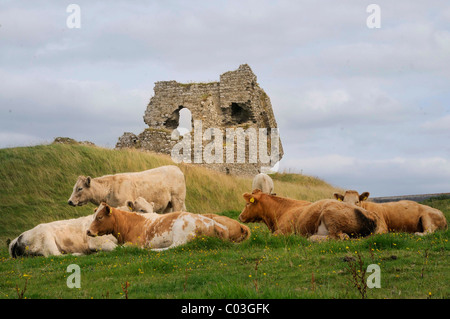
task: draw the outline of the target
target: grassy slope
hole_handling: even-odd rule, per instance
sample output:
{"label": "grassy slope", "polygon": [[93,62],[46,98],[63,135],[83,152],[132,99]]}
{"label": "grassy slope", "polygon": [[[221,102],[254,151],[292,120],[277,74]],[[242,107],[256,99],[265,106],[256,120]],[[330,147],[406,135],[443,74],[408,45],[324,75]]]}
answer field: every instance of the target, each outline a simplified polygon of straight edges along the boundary
{"label": "grassy slope", "polygon": [[[129,150],[112,150],[90,146],[54,144],[22,148],[0,149],[0,217],[2,221],[0,225],[0,240],[3,241],[7,238],[12,238],[42,222],[78,217],[92,213],[93,205],[74,208],[67,204],[77,177],[83,175],[94,177],[122,172],[140,171],[164,165],[173,164],[169,156]],[[241,211],[244,206],[242,194],[251,190],[251,179],[229,176],[212,171],[188,165],[179,165],[185,175],[187,187],[186,207],[189,211],[197,213],[214,213],[233,210]],[[322,181],[306,176],[287,174],[274,175],[276,192],[280,195],[301,199],[314,200],[331,196],[335,188]],[[282,181],[289,176],[290,181]]]}
{"label": "grassy slope", "polygon": [[[363,270],[368,264],[377,263],[381,269],[381,289],[368,289],[367,298],[450,298],[449,243],[450,231],[442,231],[422,238],[407,234],[384,234],[357,240],[312,244],[304,238],[296,236],[272,236],[263,224],[250,224],[252,235],[249,241],[236,245],[209,238],[202,238],[171,251],[155,252],[130,247],[117,249],[113,252],[79,257],[74,256],[25,258],[13,259],[9,257],[5,246],[0,247],[0,298],[17,298],[16,285],[22,289],[27,279],[26,298],[125,298],[121,287],[127,280],[130,284],[128,292],[130,298],[360,298],[358,290],[352,286],[352,277],[344,260],[361,254],[364,263]],[[84,146],[51,145],[26,148],[0,150],[0,240],[15,236],[41,222],[90,214],[93,206],[73,208],[66,204],[77,176],[81,174],[95,176],[122,171],[135,171],[168,164],[170,158],[131,151],[114,151]],[[250,188],[251,180],[226,176],[198,168],[181,166],[186,177],[188,191],[187,208],[195,212],[218,212],[236,218],[243,205],[241,194]],[[274,175],[276,193],[290,197],[313,200],[330,196],[334,189],[322,181],[298,175]],[[68,265],[74,263],[81,267],[81,289],[69,289],[66,284]],[[443,198],[426,203],[442,210],[449,220],[450,214],[450,199]]]}

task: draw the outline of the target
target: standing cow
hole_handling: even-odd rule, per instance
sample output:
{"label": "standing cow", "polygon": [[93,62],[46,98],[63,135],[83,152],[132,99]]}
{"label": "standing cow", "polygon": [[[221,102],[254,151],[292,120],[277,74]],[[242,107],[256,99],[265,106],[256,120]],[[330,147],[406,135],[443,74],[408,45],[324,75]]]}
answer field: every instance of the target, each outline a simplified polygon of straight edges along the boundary
{"label": "standing cow", "polygon": [[173,165],[168,165],[140,172],[130,173],[123,173],[112,175],[107,175],[95,178],[80,176],[74,186],[73,192],[68,201],[68,204],[74,206],[81,206],[90,202],[96,205],[105,202],[112,206],[117,207],[126,205],[127,201],[136,199],[142,197],[149,202],[154,202],[154,212],[163,213],[174,211],[186,211],[185,205],[186,187],[184,175],[178,167]]}
{"label": "standing cow", "polygon": [[264,173],[258,173],[254,178],[252,184],[252,191],[258,189],[267,194],[273,194],[274,186],[273,179],[272,181],[271,177]]}

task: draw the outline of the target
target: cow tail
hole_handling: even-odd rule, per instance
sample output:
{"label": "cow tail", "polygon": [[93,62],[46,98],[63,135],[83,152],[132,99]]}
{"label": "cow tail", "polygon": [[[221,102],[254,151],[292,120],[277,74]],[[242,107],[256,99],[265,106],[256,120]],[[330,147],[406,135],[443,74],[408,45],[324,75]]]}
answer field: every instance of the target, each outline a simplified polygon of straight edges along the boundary
{"label": "cow tail", "polygon": [[20,235],[20,236],[12,241],[9,246],[9,252],[11,256],[11,257],[16,258],[24,255],[25,249],[21,241],[22,239],[22,235]]}
{"label": "cow tail", "polygon": [[248,226],[244,225],[240,224],[242,236],[240,242],[247,240],[249,237],[250,239],[251,233],[250,228]]}
{"label": "cow tail", "polygon": [[312,233],[313,235],[318,233],[319,227],[323,221],[326,228],[326,226],[324,220],[324,213],[322,212],[315,222],[314,227],[314,232]]}
{"label": "cow tail", "polygon": [[356,218],[358,222],[359,228],[359,235],[363,236],[367,236],[371,234],[376,233],[375,232],[377,225],[376,221],[368,216],[358,208],[355,208],[354,210]]}
{"label": "cow tail", "polygon": [[417,226],[417,232],[423,233],[425,231],[423,223],[422,216],[420,216],[419,219]]}

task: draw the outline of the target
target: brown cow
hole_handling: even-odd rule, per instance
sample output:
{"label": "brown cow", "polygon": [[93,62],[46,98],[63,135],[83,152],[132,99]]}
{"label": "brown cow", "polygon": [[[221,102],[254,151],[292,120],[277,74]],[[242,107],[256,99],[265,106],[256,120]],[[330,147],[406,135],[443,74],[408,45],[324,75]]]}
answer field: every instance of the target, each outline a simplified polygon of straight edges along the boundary
{"label": "brown cow", "polygon": [[344,195],[338,193],[334,193],[334,197],[340,201],[353,204],[375,213],[383,219],[387,226],[388,230],[398,232],[408,232],[420,235],[428,234],[440,229],[447,229],[447,222],[443,213],[439,210],[413,201],[403,200],[396,202],[380,203],[368,202],[366,201],[370,194],[369,192],[365,192],[359,195],[357,191],[351,190],[347,190]]}
{"label": "brown cow", "polygon": [[122,211],[114,208],[103,202],[98,208],[94,220],[87,231],[88,236],[97,236],[111,234],[118,240],[118,244],[133,244],[143,247],[147,247],[153,250],[163,250],[175,247],[186,243],[198,236],[206,236],[217,237],[226,240],[230,240],[228,228],[210,218],[198,214],[194,214],[186,212],[177,212],[159,215],[149,218],[137,213]]}
{"label": "brown cow", "polygon": [[248,226],[244,225],[233,219],[225,216],[209,213],[211,214],[201,214],[203,216],[213,219],[214,221],[227,227],[229,234],[229,239],[233,242],[241,242],[249,238],[251,234],[251,232]]}
{"label": "brown cow", "polygon": [[246,193],[243,196],[247,203],[239,218],[243,222],[262,222],[266,224],[271,232],[275,235],[282,234],[289,234],[293,233],[309,237],[315,235],[311,240],[317,240],[323,238],[342,239],[358,235],[363,236],[382,231],[375,215],[365,210],[355,206],[344,203],[339,203],[333,200],[322,200],[312,203],[307,201],[295,200],[267,194],[263,193],[259,190],[255,190],[252,194]]}
{"label": "brown cow", "polygon": [[[211,214],[201,214],[204,216],[210,218],[219,223],[227,227],[229,232],[229,239],[234,242],[240,242],[250,237],[251,233],[249,228],[235,220],[225,216],[209,213]],[[128,209],[135,212],[144,213],[144,216],[149,217],[155,217],[155,214],[148,214],[153,213],[153,209],[154,203],[148,203],[143,197],[138,197],[134,202],[130,201],[127,202]]]}

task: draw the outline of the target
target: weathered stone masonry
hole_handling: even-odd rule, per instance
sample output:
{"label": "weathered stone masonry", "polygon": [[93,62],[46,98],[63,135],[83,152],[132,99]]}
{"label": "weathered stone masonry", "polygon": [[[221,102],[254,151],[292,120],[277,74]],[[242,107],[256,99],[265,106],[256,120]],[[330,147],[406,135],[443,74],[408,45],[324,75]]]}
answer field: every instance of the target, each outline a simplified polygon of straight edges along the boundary
{"label": "weathered stone masonry", "polygon": [[[171,134],[179,125],[180,110],[186,108],[190,110],[193,120],[202,120],[202,130],[209,128],[218,128],[222,130],[224,138],[224,155],[225,157],[225,128],[268,128],[268,149],[270,153],[270,128],[277,128],[277,124],[274,116],[270,99],[266,93],[258,85],[256,76],[247,64],[243,64],[237,70],[227,72],[221,75],[219,82],[201,83],[179,83],[175,81],[161,81],[155,83],[154,94],[149,103],[144,115],[144,122],[150,126],[143,132],[138,135],[126,132],[119,139],[116,148],[138,148],[171,155],[172,147],[180,141],[171,139]],[[224,158],[224,163],[203,164],[197,164],[230,174],[238,174],[253,175],[259,172],[262,163],[226,163]],[[279,160],[284,155],[280,140],[279,145]],[[204,145],[211,141],[204,141]],[[195,154],[192,150],[192,159]]]}

